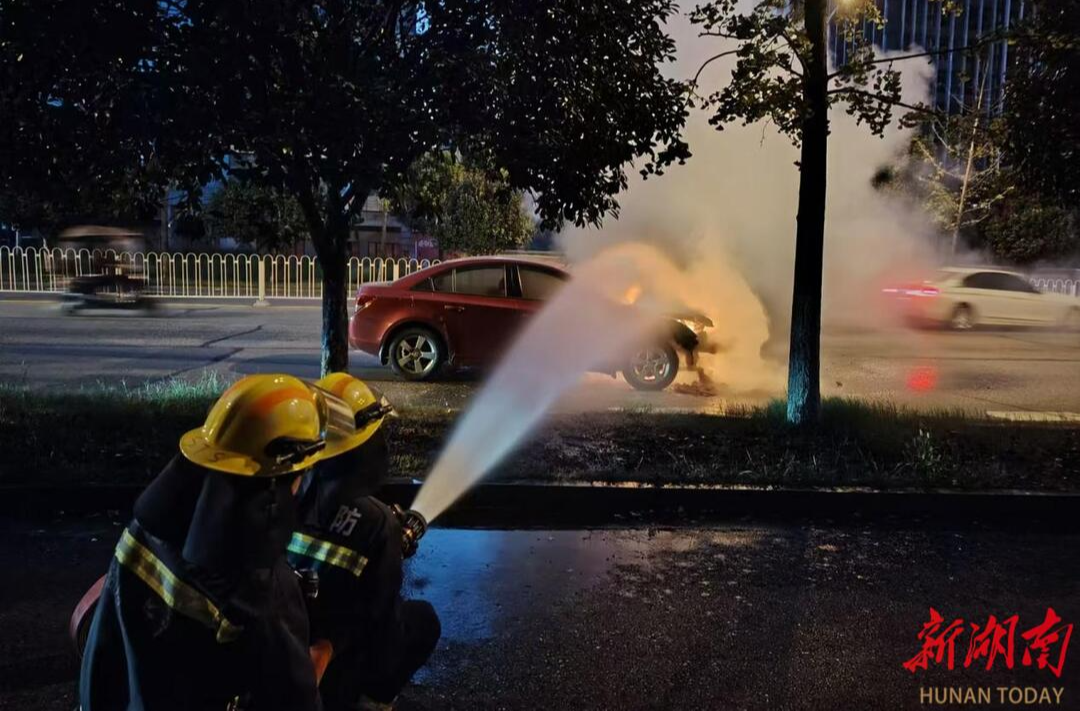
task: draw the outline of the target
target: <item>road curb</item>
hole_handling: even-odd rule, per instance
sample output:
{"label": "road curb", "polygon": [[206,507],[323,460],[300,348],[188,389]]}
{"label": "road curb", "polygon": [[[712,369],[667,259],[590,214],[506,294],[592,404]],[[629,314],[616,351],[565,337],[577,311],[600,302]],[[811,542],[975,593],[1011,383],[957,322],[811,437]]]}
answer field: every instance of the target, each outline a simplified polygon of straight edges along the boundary
{"label": "road curb", "polygon": [[[981,525],[993,527],[1064,531],[1080,531],[1080,495],[1064,493],[1013,492],[899,491],[737,488],[725,488],[576,485],[541,483],[496,483],[477,486],[438,519],[439,526],[469,528],[573,528],[699,525],[745,521],[779,522],[918,523],[926,526]],[[55,514],[83,514],[113,511],[126,516],[143,487],[131,485],[92,485],[83,486],[0,486],[0,516],[37,517]],[[418,482],[395,479],[384,486],[379,495],[388,502],[410,506],[420,486]]]}

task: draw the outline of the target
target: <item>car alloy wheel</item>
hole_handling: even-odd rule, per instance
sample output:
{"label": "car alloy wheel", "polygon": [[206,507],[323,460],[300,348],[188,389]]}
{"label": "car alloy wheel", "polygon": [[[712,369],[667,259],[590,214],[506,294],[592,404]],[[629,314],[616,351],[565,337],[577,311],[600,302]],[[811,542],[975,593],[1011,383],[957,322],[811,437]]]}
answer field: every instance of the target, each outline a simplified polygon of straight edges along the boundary
{"label": "car alloy wheel", "polygon": [[422,334],[412,334],[400,340],[394,356],[397,364],[401,370],[416,376],[423,376],[429,374],[435,367],[438,361],[438,348],[431,338]]}
{"label": "car alloy wheel", "polygon": [[665,380],[670,373],[671,365],[668,355],[662,348],[647,348],[638,352],[631,361],[631,366],[634,374],[641,382],[650,383]]}

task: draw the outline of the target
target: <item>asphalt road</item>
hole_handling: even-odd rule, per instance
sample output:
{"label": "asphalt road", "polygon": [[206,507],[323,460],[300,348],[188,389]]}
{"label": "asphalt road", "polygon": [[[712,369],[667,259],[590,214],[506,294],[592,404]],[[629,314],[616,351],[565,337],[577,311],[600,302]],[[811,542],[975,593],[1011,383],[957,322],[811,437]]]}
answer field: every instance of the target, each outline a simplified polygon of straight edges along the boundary
{"label": "asphalt road", "polygon": [[[209,303],[168,305],[152,316],[112,311],[94,311],[65,317],[54,302],[0,299],[0,381],[22,383],[39,388],[69,388],[98,383],[138,383],[175,377],[196,378],[209,370],[231,377],[243,374],[284,371],[307,377],[317,376],[320,319],[317,307],[276,305],[265,309]],[[1079,334],[1016,330],[955,332],[897,330],[828,332],[823,335],[823,394],[886,400],[920,408],[955,408],[976,411],[1044,411],[1080,413],[1080,338]],[[638,393],[621,380],[594,373],[560,403],[560,409],[573,410],[645,406],[697,410],[718,410],[735,402],[761,402],[782,392],[744,392],[725,383],[721,372],[719,389],[707,397],[689,387],[680,392]],[[356,375],[378,382],[395,403],[460,407],[475,389],[479,376],[453,376],[433,384],[404,383],[370,357],[354,352],[352,370]],[[767,353],[782,378],[785,353],[782,345]],[[687,373],[679,379],[692,384],[695,377]]]}
{"label": "asphalt road", "polygon": [[[437,709],[920,709],[920,688],[1024,688],[1063,690],[1059,709],[1080,707],[1080,666],[1069,648],[1060,679],[1049,670],[1023,666],[1022,632],[1042,622],[1049,606],[1069,625],[1080,617],[1080,565],[1075,554],[1080,536],[913,525],[891,527],[745,524],[665,530],[535,531],[431,530],[408,567],[407,595],[430,599],[442,616],[444,635],[433,657],[399,701],[401,711]],[[64,632],[69,613],[82,592],[105,568],[121,524],[102,517],[41,523],[0,521],[0,708],[71,711],[77,670]],[[931,607],[965,627],[1018,614],[1013,670],[1000,657],[988,672],[983,659],[964,668],[969,633],[957,639],[955,669],[934,665],[913,675],[901,665],[920,651],[920,632]],[[1021,704],[997,704],[995,708],[1021,708]]]}

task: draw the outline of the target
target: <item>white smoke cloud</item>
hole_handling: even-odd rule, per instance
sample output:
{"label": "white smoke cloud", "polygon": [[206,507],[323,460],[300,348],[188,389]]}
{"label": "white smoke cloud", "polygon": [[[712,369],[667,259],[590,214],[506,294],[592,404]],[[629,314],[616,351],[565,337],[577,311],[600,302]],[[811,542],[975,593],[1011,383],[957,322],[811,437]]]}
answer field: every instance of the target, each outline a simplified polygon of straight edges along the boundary
{"label": "white smoke cloud", "polygon": [[[584,260],[609,244],[640,241],[658,247],[679,267],[681,279],[672,292],[713,319],[712,340],[721,346],[718,355],[705,357],[710,376],[735,393],[757,390],[783,391],[783,364],[763,360],[760,351],[770,337],[784,343],[790,305],[798,190],[798,150],[770,124],[732,125],[719,132],[707,124],[707,114],[696,109],[687,123],[686,138],[694,155],[685,166],[673,166],[663,176],[632,180],[630,188],[620,196],[621,218],[607,221],[602,229],[572,229],[561,235],[562,247],[572,262]],[[871,307],[882,279],[898,272],[906,264],[931,262],[930,225],[921,215],[872,188],[871,176],[905,152],[911,133],[893,126],[880,139],[837,106],[831,114],[823,318],[826,325],[879,323],[884,316]],[[670,77],[690,78],[705,59],[734,46],[731,41],[700,37],[685,17],[677,17],[668,26],[678,45],[678,60],[667,69]],[[904,101],[912,103],[925,100],[933,70],[922,60],[910,60],[897,65],[903,72]],[[700,93],[707,94],[728,83],[734,57],[712,62],[700,79]]]}

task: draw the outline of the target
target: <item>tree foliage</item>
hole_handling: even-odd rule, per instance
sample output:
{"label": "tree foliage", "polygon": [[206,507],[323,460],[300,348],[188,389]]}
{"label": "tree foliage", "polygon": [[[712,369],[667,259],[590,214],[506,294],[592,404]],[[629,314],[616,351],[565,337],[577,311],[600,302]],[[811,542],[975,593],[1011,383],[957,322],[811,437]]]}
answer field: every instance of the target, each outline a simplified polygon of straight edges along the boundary
{"label": "tree foliage", "polygon": [[[977,92],[973,105],[961,107],[962,113],[930,117],[914,136],[910,157],[879,184],[915,200],[926,210],[941,233],[951,241],[953,253],[966,249],[981,251],[994,262],[1021,265],[1058,259],[1077,252],[1075,208],[1066,207],[1038,181],[1029,181],[1024,171],[1011,161],[1009,144],[1014,117],[1008,115],[987,117],[981,92]],[[985,76],[974,80],[981,86]]]}
{"label": "tree foliage", "polygon": [[489,254],[522,247],[533,235],[535,224],[524,205],[524,193],[507,184],[503,171],[486,171],[476,166],[467,164],[448,151],[433,151],[420,158],[409,170],[402,183],[392,190],[392,208],[414,229],[435,238],[442,253]]}
{"label": "tree foliage", "polygon": [[1049,198],[1067,205],[1080,205],[1080,4],[1073,0],[1041,0],[1023,28],[1016,43],[1016,56],[1009,80],[1005,107],[1009,128],[1008,156],[1026,184],[1041,191]]}
{"label": "tree foliage", "polygon": [[987,123],[982,111],[972,111],[967,113],[936,117],[924,125],[924,130],[916,134],[913,140],[912,151],[915,158],[914,179],[919,183],[915,192],[923,198],[925,207],[940,231],[949,236],[973,230],[993,215],[993,209],[1017,187],[1004,161],[1003,143],[1004,123],[998,118]]}
{"label": "tree foliage", "polygon": [[674,9],[670,0],[607,0],[583,5],[567,0],[480,3],[458,0],[437,3],[361,0],[324,3],[301,0],[224,3],[213,0],[188,0],[175,30],[177,53],[167,64],[180,72],[194,139],[213,121],[216,131],[200,144],[209,162],[190,166],[210,172],[238,148],[253,157],[253,171],[259,178],[296,192],[311,220],[324,223],[406,170],[420,156],[437,146],[469,144],[472,156],[499,159],[514,186],[537,191],[542,214],[594,222],[617,207],[613,196],[626,184],[625,167],[639,157],[646,173],[688,155],[678,135],[685,116],[681,85],[662,76],[658,65],[673,58],[675,44],[657,25]]}
{"label": "tree foliage", "polygon": [[626,167],[637,158],[647,173],[687,155],[679,134],[685,115],[681,85],[663,77],[658,66],[673,57],[674,45],[660,25],[673,8],[670,0],[602,0],[584,5],[570,0],[475,2],[464,0],[421,1],[343,0],[327,3],[304,0],[258,0],[243,3],[214,0],[186,0],[170,33],[175,39],[162,61],[161,72],[186,103],[172,133],[184,137],[187,182],[196,183],[221,171],[228,154],[239,152],[251,157],[246,177],[289,192],[300,204],[324,271],[324,370],[344,369],[347,360],[344,279],[348,226],[368,195],[395,181],[419,157],[439,146],[468,146],[470,154],[506,168],[510,185],[538,191],[540,213],[552,221],[561,217],[594,222],[617,207],[614,196],[626,183]]}
{"label": "tree foliage", "polygon": [[152,214],[163,192],[164,177],[155,152],[160,142],[154,114],[161,95],[150,70],[164,28],[157,0],[3,0],[0,4],[0,189],[5,219],[24,228],[39,228],[49,231],[71,222],[88,219],[142,219]]}
{"label": "tree foliage", "polygon": [[740,0],[716,0],[696,7],[691,15],[692,22],[701,27],[701,35],[719,38],[730,47],[706,60],[695,77],[694,86],[711,63],[726,57],[736,58],[730,81],[717,91],[697,98],[697,103],[711,113],[710,124],[719,130],[731,122],[751,123],[767,119],[798,146],[802,139],[802,129],[811,109],[804,93],[809,80],[824,81],[830,106],[842,103],[846,111],[879,136],[891,122],[898,107],[922,111],[923,106],[905,106],[901,99],[900,74],[893,62],[877,58],[872,43],[862,34],[865,23],[883,24],[882,15],[873,0],[850,0],[839,4],[834,21],[849,44],[845,63],[827,75],[815,78],[807,73],[813,49],[804,26],[807,5],[815,3],[824,7],[822,0],[759,0],[746,12]]}
{"label": "tree foliage", "polygon": [[288,248],[307,237],[307,224],[297,201],[290,195],[266,186],[239,179],[229,179],[211,195],[203,211],[204,219],[208,234],[214,237],[229,237],[253,247],[262,253]]}
{"label": "tree foliage", "polygon": [[975,238],[975,244],[984,248],[1001,262],[1022,265],[1053,261],[1077,255],[1080,248],[1077,238],[1078,222],[1076,212],[1049,201],[1040,192],[1022,189],[1009,192],[993,209],[992,216],[982,224]]}
{"label": "tree foliage", "polygon": [[958,251],[979,251],[994,263],[1020,265],[1052,261],[1075,255],[1078,250],[1076,211],[1065,207],[1024,183],[1023,177],[1001,161],[1002,145],[977,146],[975,152],[987,162],[973,172],[961,207],[961,199],[964,165],[962,155],[950,161],[945,156],[954,151],[946,145],[935,145],[927,135],[920,135],[915,140],[910,158],[905,164],[883,171],[875,181],[876,188],[889,190],[916,203],[926,211],[946,239],[955,234],[958,238]]}

